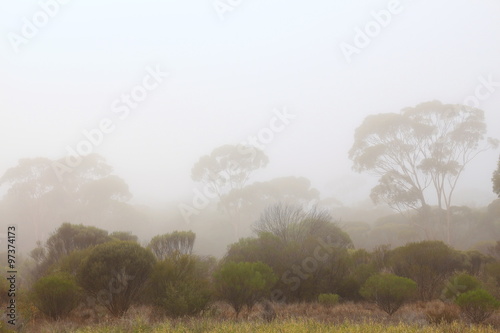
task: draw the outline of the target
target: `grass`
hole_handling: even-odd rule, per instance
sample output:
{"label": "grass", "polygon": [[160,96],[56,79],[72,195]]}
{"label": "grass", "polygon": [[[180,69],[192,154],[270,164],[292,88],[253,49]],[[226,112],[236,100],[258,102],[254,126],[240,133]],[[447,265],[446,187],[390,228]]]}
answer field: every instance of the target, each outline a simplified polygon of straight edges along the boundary
{"label": "grass", "polygon": [[215,332],[304,332],[363,333],[367,332],[380,333],[418,332],[429,333],[459,333],[466,332],[477,333],[481,332],[488,333],[498,332],[500,327],[500,316],[498,312],[483,325],[470,325],[462,318],[456,318],[452,316],[451,322],[443,321],[437,324],[428,317],[429,308],[432,313],[441,311],[441,307],[436,303],[417,303],[405,306],[390,317],[373,305],[368,303],[344,303],[330,308],[317,303],[307,303],[283,305],[275,305],[276,311],[278,315],[276,320],[270,323],[264,322],[261,318],[261,309],[258,305],[251,311],[242,312],[239,319],[234,319],[234,313],[230,307],[223,303],[216,303],[204,314],[195,318],[170,319],[160,316],[154,312],[152,308],[143,306],[132,308],[123,318],[117,319],[109,316],[104,312],[96,319],[86,319],[76,314],[65,320],[55,322],[39,316],[21,326],[17,332],[44,333],[64,333],[68,332],[87,333],[115,333],[170,332],[174,333],[183,332]]}

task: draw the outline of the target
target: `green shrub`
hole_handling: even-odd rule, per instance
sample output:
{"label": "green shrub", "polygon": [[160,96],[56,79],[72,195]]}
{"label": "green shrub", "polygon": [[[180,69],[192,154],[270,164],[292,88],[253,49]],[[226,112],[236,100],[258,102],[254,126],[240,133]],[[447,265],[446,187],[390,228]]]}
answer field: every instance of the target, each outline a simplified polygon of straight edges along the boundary
{"label": "green shrub", "polygon": [[214,275],[216,289],[220,298],[228,302],[234,308],[237,317],[245,304],[250,310],[259,299],[267,296],[277,279],[271,268],[267,265],[261,262],[249,263],[251,262],[240,262],[238,263],[230,262],[223,265],[219,269]]}
{"label": "green shrub", "polygon": [[411,279],[417,283],[417,295],[420,300],[425,301],[429,301],[438,297],[444,282],[458,270],[464,268],[463,255],[441,241],[423,241],[416,243],[411,243],[393,250],[388,254],[388,262],[394,274]]}
{"label": "green shrub", "polygon": [[177,317],[189,315],[196,315],[206,308],[211,298],[212,293],[209,278],[209,265],[197,257],[190,255],[184,255],[179,257],[168,258],[162,261],[156,263],[148,283],[148,287],[147,294],[152,303],[159,308],[166,314],[173,317]]}
{"label": "green shrub", "polygon": [[336,294],[320,294],[318,297],[318,302],[326,306],[334,306],[338,304],[340,299],[340,296]]}
{"label": "green shrub", "polygon": [[363,297],[376,303],[378,307],[390,315],[397,311],[400,307],[414,296],[417,289],[417,284],[410,279],[401,277],[391,274],[378,274],[370,277],[360,289],[360,293]]}
{"label": "green shrub", "polygon": [[485,290],[481,289],[477,289],[461,294],[456,298],[455,302],[460,308],[463,313],[474,323],[479,323],[483,321],[489,317],[494,311],[500,307],[500,302]]}
{"label": "green shrub", "polygon": [[481,282],[474,277],[468,274],[464,273],[460,273],[452,277],[446,282],[445,287],[442,293],[442,298],[453,300],[462,293],[464,293],[473,290],[479,289],[481,286]]}
{"label": "green shrub", "polygon": [[81,291],[74,279],[69,274],[63,273],[57,273],[41,278],[33,285],[32,291],[32,295],[34,303],[41,312],[55,320],[63,318],[69,314],[77,305],[81,297]]}
{"label": "green shrub", "polygon": [[77,272],[77,280],[87,293],[96,298],[97,302],[107,308],[113,316],[119,317],[123,316],[130,306],[140,293],[153,268],[155,261],[153,254],[135,242],[125,241],[113,241],[98,245],[92,249],[89,255],[84,258]]}

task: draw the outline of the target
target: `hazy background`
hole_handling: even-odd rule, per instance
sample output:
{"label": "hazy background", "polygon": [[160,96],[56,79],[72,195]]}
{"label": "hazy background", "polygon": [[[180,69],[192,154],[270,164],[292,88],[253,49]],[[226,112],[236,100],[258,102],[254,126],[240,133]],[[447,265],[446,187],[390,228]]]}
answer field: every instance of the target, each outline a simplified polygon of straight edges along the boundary
{"label": "hazy background", "polygon": [[[70,1],[26,44],[20,45],[16,54],[7,36],[9,32],[20,33],[24,17],[30,18],[41,9],[37,1],[0,1],[0,174],[17,164],[19,158],[47,157],[54,160],[66,156],[66,146],[74,147],[84,138],[81,131],[96,128],[103,117],[115,120],[116,128],[94,151],[102,156],[128,184],[133,195],[131,203],[159,207],[191,202],[196,184],[190,179],[191,169],[198,159],[222,144],[237,144],[269,125],[273,109],[286,107],[296,118],[263,149],[270,159],[268,167],[257,172],[254,181],[292,175],[307,177],[324,197],[334,197],[349,206],[367,200],[376,178],[353,173],[347,153],[353,142],[354,130],[367,115],[386,112],[399,112],[402,108],[437,99],[445,103],[462,103],[480,84],[478,78],[491,76],[500,83],[500,3],[496,0],[472,1],[400,1],[403,10],[348,63],[339,47],[342,42],[353,44],[356,26],[362,28],[373,19],[370,12],[388,8],[389,1],[280,1],[244,0],[221,19],[211,0],[173,1]],[[491,176],[498,159],[498,150],[484,153],[470,164],[458,185],[455,204],[486,205],[496,197],[491,190]],[[170,72],[170,76],[121,122],[112,110],[112,102],[142,82],[148,66]],[[479,104],[484,111],[490,137],[500,137],[500,86]]]}

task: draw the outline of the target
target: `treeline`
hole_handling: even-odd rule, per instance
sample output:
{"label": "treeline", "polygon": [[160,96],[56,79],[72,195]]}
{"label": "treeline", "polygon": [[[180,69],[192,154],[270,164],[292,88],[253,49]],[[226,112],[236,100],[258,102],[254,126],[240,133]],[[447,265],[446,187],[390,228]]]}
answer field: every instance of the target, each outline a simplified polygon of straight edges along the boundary
{"label": "treeline", "polygon": [[[440,241],[427,241],[411,243],[392,249],[388,246],[380,246],[370,252],[363,249],[355,249],[349,236],[338,225],[327,212],[316,209],[305,210],[300,206],[277,204],[266,209],[254,226],[254,236],[230,245],[224,257],[219,260],[192,253],[196,235],[189,231],[179,231],[153,237],[147,246],[141,246],[134,235],[124,232],[109,232],[93,227],[63,223],[45,243],[41,244],[31,252],[32,262],[25,262],[23,288],[30,291],[23,294],[23,302],[32,304],[48,317],[59,319],[72,313],[96,317],[104,310],[117,317],[123,316],[132,305],[153,305],[161,314],[172,317],[197,315],[207,309],[211,302],[218,300],[228,302],[234,309],[237,316],[244,307],[251,308],[258,302],[287,302],[320,302],[331,305],[341,302],[371,300],[390,315],[408,301],[428,301],[437,299],[458,304],[472,321],[481,322],[499,306],[497,299],[500,295],[500,242],[483,253],[476,251],[458,251]],[[4,281],[1,288],[9,288]]]}

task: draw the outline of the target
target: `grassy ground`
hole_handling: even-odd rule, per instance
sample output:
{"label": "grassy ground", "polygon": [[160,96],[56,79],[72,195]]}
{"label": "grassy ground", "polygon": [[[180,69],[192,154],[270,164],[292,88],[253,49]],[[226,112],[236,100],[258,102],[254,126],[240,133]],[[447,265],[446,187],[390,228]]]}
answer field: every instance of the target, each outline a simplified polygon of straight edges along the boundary
{"label": "grassy ground", "polygon": [[[428,303],[418,303],[406,306],[390,317],[371,304],[343,304],[333,307],[326,307],[315,303],[284,305],[276,305],[277,319],[269,324],[261,319],[261,309],[258,305],[250,312],[244,312],[236,319],[230,307],[221,303],[216,304],[202,316],[196,318],[170,319],[159,316],[149,307],[137,307],[130,310],[124,318],[115,319],[102,312],[96,318],[75,314],[70,318],[56,322],[49,320],[37,315],[17,327],[19,332],[46,333],[80,332],[78,333],[159,332],[274,332],[315,332],[362,333],[369,332],[378,333],[421,332],[425,333],[500,332],[500,313],[496,313],[482,325],[469,325],[454,307],[443,307],[442,302],[432,302]],[[433,317],[435,321],[448,321],[437,324],[432,324]],[[0,332],[7,332],[1,329]]]}

